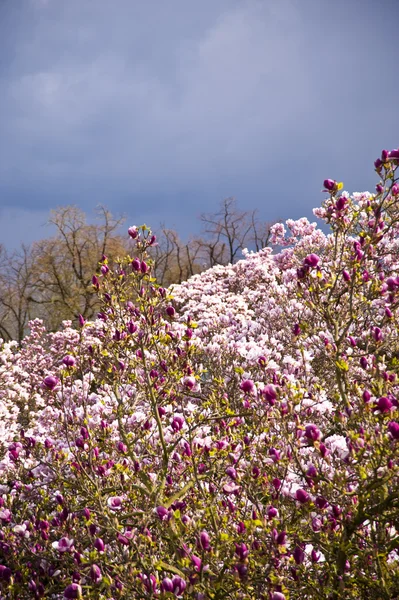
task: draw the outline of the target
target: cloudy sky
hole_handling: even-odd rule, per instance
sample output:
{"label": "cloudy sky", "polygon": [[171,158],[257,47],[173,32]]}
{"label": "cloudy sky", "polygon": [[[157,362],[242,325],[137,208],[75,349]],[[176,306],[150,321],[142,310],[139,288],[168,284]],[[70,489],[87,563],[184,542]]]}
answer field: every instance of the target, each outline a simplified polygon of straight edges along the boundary
{"label": "cloudy sky", "polygon": [[320,203],[322,182],[326,176],[343,180],[349,192],[375,188],[376,179],[372,165],[380,150],[399,146],[399,82],[397,60],[397,30],[399,2],[391,0],[0,0],[0,242],[10,246],[46,236],[44,225],[50,208],[73,203],[90,213],[100,202],[117,214],[126,213],[129,224],[145,222],[155,227],[162,221],[179,230],[182,236],[198,229],[198,214],[215,210],[222,199],[234,195],[241,208],[258,208],[263,219],[312,216],[311,209]]}

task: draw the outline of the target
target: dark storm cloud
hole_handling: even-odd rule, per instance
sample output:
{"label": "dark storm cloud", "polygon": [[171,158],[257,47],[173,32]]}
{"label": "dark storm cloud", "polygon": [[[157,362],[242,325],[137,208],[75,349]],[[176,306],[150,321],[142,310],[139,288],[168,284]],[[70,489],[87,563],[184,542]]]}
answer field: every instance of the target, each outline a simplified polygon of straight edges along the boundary
{"label": "dark storm cloud", "polygon": [[125,212],[135,223],[144,220],[156,226],[161,220],[188,232],[196,228],[194,221],[199,212],[212,210],[223,197],[234,195],[242,207],[259,208],[264,218],[311,216],[311,208],[321,201],[321,182],[325,176],[343,179],[348,190],[362,190],[375,184],[371,163],[382,147],[397,147],[399,138],[397,59],[393,51],[399,8],[392,1],[318,0],[146,0],[4,0],[0,5],[0,204],[0,236],[9,244],[24,230],[40,238],[44,231],[35,231],[49,209],[61,204],[75,203],[87,210],[102,202],[116,212]]}

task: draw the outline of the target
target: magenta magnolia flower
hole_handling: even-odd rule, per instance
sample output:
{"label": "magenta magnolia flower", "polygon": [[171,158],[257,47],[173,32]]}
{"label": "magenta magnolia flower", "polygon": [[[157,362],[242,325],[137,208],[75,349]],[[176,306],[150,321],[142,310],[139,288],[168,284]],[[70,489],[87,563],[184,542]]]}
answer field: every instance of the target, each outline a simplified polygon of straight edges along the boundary
{"label": "magenta magnolia flower", "polygon": [[66,355],[63,359],[63,363],[68,367],[72,367],[75,365],[76,361],[75,357],[74,357],[71,355]]}
{"label": "magenta magnolia flower", "polygon": [[324,179],[323,185],[326,191],[332,191],[335,189],[336,185],[336,181],[331,179],[326,179],[325,181]]}
{"label": "magenta magnolia flower", "polygon": [[67,600],[79,599],[82,598],[82,587],[77,583],[73,583],[69,585],[68,585],[66,589],[64,591],[64,598]]}
{"label": "magenta magnolia flower", "polygon": [[99,566],[93,563],[90,569],[90,576],[93,582],[95,583],[99,583],[102,579],[102,574],[101,570]]}
{"label": "magenta magnolia flower", "polygon": [[211,549],[210,542],[209,534],[205,531],[202,531],[200,535],[199,546],[200,544],[201,549],[205,551],[209,551]]}
{"label": "magenta magnolia flower", "polygon": [[135,239],[137,238],[139,234],[138,230],[136,226],[132,226],[128,228],[128,232],[129,236],[133,239]]}
{"label": "magenta magnolia flower", "polygon": [[393,439],[398,440],[399,440],[399,423],[394,421],[390,421],[392,422],[389,422],[387,427],[389,432],[393,438]]}
{"label": "magenta magnolia flower", "polygon": [[71,550],[74,544],[74,540],[66,537],[64,537],[59,540],[52,543],[52,547],[61,553],[68,552]]}
{"label": "magenta magnolia flower", "polygon": [[49,375],[51,376],[46,376],[44,380],[43,381],[44,386],[48,389],[53,391],[58,384],[59,382],[59,380],[57,377],[53,376]]}
{"label": "magenta magnolia flower", "polygon": [[263,388],[262,393],[267,401],[270,405],[274,405],[276,401],[277,397],[277,393],[275,385],[269,384]]}
{"label": "magenta magnolia flower", "polygon": [[310,424],[306,426],[305,431],[305,437],[309,439],[309,440],[316,441],[321,439],[321,433],[317,426],[313,424]]}
{"label": "magenta magnolia flower", "polygon": [[248,394],[253,392],[255,385],[254,387],[254,383],[252,380],[246,379],[248,380],[243,380],[240,385],[241,390]]}
{"label": "magenta magnolia flower", "polygon": [[314,254],[310,254],[306,256],[304,260],[304,264],[305,266],[314,268],[315,267],[319,264],[320,259],[318,255]]}
{"label": "magenta magnolia flower", "polygon": [[162,506],[158,506],[156,509],[156,513],[160,519],[162,521],[163,521],[168,518],[169,514],[169,510]]}
{"label": "magenta magnolia flower", "polygon": [[114,497],[110,497],[107,501],[107,503],[110,509],[113,510],[120,510],[122,507],[122,498],[118,496]]}
{"label": "magenta magnolia flower", "polygon": [[300,488],[298,488],[295,493],[296,500],[303,504],[308,502],[310,498],[308,493],[304,490]]}
{"label": "magenta magnolia flower", "polygon": [[377,409],[384,413],[389,412],[393,405],[391,400],[387,397],[380,397],[377,402],[376,405]]}

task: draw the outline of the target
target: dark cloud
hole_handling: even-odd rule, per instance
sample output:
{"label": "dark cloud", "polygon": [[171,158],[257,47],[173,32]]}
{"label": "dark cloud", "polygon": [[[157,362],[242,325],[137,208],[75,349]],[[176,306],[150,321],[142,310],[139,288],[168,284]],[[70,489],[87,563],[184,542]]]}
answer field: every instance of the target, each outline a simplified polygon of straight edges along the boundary
{"label": "dark cloud", "polygon": [[[394,1],[318,0],[167,0],[67,0],[4,0],[0,5],[0,204],[0,235],[18,239],[18,232],[12,233],[11,211],[37,224],[49,208],[74,202],[87,211],[102,202],[116,212],[126,212],[132,222],[144,220],[156,226],[161,220],[190,232],[197,226],[193,219],[202,211],[212,210],[222,198],[234,195],[242,207],[259,208],[264,219],[308,215],[321,199],[321,182],[326,176],[342,179],[349,190],[363,190],[376,184],[371,163],[382,147],[397,147],[399,133],[397,59],[393,51],[399,7]],[[31,227],[33,238],[44,234]]]}

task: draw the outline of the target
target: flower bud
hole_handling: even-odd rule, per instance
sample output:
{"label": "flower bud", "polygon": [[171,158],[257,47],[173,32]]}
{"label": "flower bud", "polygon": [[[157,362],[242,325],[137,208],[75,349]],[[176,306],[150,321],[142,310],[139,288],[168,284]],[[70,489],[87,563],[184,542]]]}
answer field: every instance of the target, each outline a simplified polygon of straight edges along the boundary
{"label": "flower bud", "polygon": [[296,546],[293,553],[293,557],[296,564],[299,565],[303,563],[305,556],[304,552],[302,548],[298,546]]}
{"label": "flower bud", "polygon": [[58,384],[59,383],[59,379],[57,377],[53,376],[47,376],[43,381],[44,386],[48,389],[53,391]]}
{"label": "flower bud", "polygon": [[63,359],[63,363],[68,367],[72,367],[75,365],[76,361],[76,359],[71,355],[66,355]]}
{"label": "flower bud", "polygon": [[173,306],[170,305],[166,307],[166,312],[169,317],[174,317],[176,311],[175,310]]}
{"label": "flower bud", "polygon": [[385,397],[380,397],[377,402],[376,405],[377,409],[381,411],[382,413],[389,412],[392,407],[392,402],[389,398]]}
{"label": "flower bud", "polygon": [[137,228],[134,226],[132,226],[128,228],[128,232],[129,236],[133,239],[135,239],[137,238],[139,234]]}
{"label": "flower bud", "polygon": [[104,542],[101,538],[97,538],[94,543],[94,548],[99,552],[104,552],[105,548],[105,546]]}
{"label": "flower bud", "polygon": [[78,599],[82,598],[82,590],[81,586],[77,583],[73,583],[69,585],[68,585],[66,589],[64,591],[64,599],[69,600]]}
{"label": "flower bud", "polygon": [[140,271],[141,267],[141,261],[137,258],[136,258],[132,261],[131,266],[133,271]]}
{"label": "flower bud", "polygon": [[99,583],[102,579],[102,574],[100,569],[98,565],[94,564],[93,564],[90,569],[90,576],[93,582],[95,583]]}
{"label": "flower bud", "polygon": [[399,423],[395,422],[396,421],[393,421],[389,422],[387,427],[388,429],[388,431],[391,435],[393,439],[398,440],[399,440]]}
{"label": "flower bud", "polygon": [[296,500],[302,504],[304,504],[308,502],[310,498],[308,493],[304,490],[302,488],[298,488],[295,493],[295,496]]}
{"label": "flower bud", "polygon": [[240,389],[245,393],[249,394],[253,392],[254,390],[254,383],[253,381],[248,379],[249,380],[243,380],[240,385]]}
{"label": "flower bud", "polygon": [[336,186],[336,181],[331,179],[326,179],[325,181],[324,179],[323,185],[325,189],[326,190],[331,192],[335,190]]}
{"label": "flower bud", "polygon": [[304,258],[304,265],[308,267],[312,267],[312,268],[316,267],[319,263],[320,259],[318,255],[314,254],[310,254]]}

